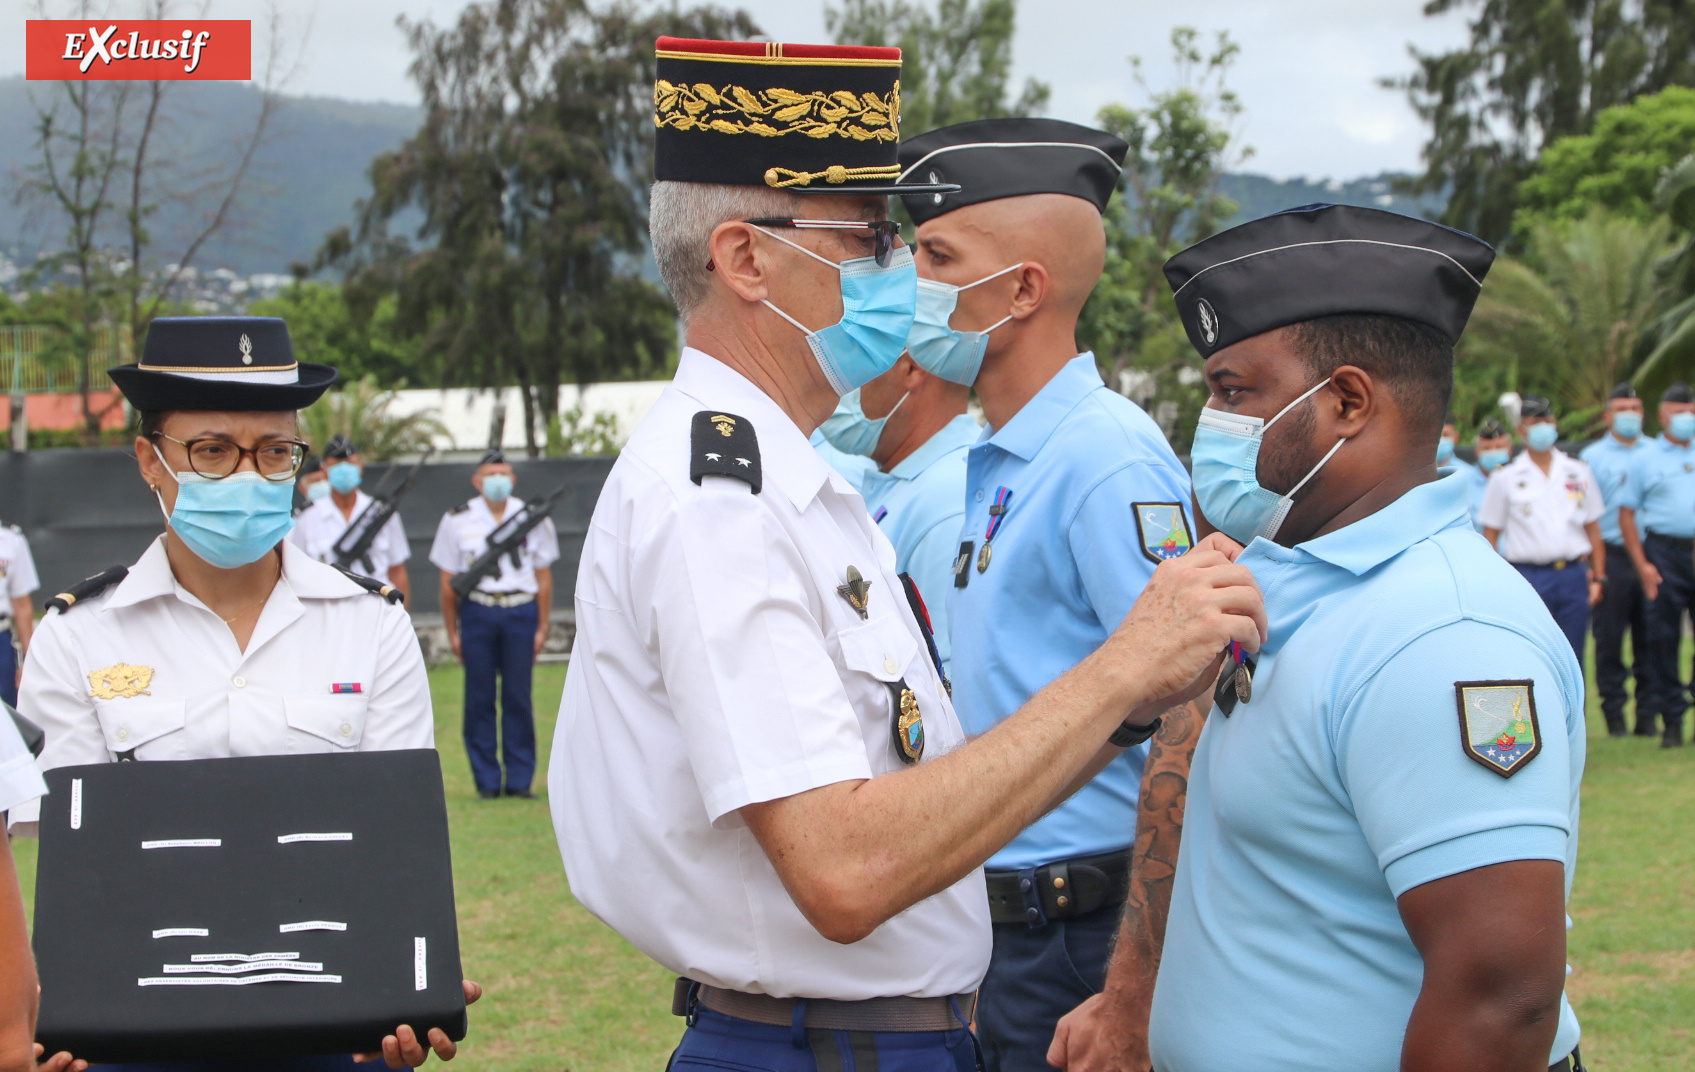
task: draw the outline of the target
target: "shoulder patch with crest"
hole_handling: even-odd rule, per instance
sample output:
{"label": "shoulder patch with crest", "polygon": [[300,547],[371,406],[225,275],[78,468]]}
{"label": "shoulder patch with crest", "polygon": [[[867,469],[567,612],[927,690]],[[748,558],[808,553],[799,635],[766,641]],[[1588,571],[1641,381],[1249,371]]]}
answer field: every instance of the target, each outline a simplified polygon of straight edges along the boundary
{"label": "shoulder patch with crest", "polygon": [[1179,557],[1194,544],[1188,521],[1180,503],[1148,503],[1138,502],[1130,504],[1135,520],[1139,546],[1146,557],[1156,563]]}
{"label": "shoulder patch with crest", "polygon": [[1542,745],[1533,692],[1533,682],[1528,679],[1455,682],[1462,748],[1469,758],[1503,777],[1510,777],[1525,767],[1541,751]]}
{"label": "shoulder patch with crest", "polygon": [[759,494],[762,487],[762,471],[757,440],[752,424],[744,418],[714,410],[701,410],[694,415],[691,432],[690,479],[699,486],[705,475],[725,476],[747,482],[755,495]]}

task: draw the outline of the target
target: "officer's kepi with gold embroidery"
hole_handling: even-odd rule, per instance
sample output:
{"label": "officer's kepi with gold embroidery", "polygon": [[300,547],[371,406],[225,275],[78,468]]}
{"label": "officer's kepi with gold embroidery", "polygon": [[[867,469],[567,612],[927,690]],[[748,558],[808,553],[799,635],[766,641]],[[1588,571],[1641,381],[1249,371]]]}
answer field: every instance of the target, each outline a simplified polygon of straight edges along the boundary
{"label": "officer's kepi with gold embroidery", "polygon": [[[899,48],[714,41],[661,37],[656,41],[655,124],[655,176],[657,180],[768,187],[796,192],[868,195],[897,193],[901,53]],[[957,184],[932,183],[921,190],[909,184],[899,187],[898,192],[953,192]]]}

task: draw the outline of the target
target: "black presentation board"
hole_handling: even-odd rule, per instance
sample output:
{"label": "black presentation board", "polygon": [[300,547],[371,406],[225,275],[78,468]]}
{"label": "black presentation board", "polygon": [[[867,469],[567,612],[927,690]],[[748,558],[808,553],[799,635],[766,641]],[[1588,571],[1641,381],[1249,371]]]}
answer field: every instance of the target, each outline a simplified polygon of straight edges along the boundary
{"label": "black presentation board", "polygon": [[402,1022],[424,1033],[437,1026],[457,1041],[466,1030],[446,812],[438,754],[433,749],[158,762],[125,762],[61,768],[46,773],[49,794],[42,802],[33,941],[42,989],[36,1039],[51,1053],[63,1050],[98,1063],[369,1052]]}

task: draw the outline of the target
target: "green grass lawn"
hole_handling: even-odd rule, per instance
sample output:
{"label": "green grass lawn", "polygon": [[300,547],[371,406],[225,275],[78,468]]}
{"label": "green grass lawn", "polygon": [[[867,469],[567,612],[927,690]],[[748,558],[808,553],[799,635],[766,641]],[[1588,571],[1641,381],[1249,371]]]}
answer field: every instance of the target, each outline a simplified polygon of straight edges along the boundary
{"label": "green grass lawn", "polygon": [[[458,731],[462,680],[456,668],[431,672],[449,808],[465,973],[487,988],[455,1068],[461,1072],[658,1072],[681,1030],[681,1023],[669,1015],[670,977],[579,907],[569,895],[544,800],[479,801],[474,791]],[[1692,1066],[1691,1009],[1695,1007],[1695,913],[1690,886],[1695,874],[1695,840],[1686,824],[1695,824],[1695,749],[1661,751],[1654,740],[1608,740],[1592,698],[1580,865],[1572,906],[1570,993],[1585,1029],[1584,1054],[1596,1072],[1668,1072]],[[536,782],[541,790],[565,670],[552,666],[538,668],[535,699],[543,768]],[[35,842],[21,839],[13,844],[26,893],[33,890]]]}

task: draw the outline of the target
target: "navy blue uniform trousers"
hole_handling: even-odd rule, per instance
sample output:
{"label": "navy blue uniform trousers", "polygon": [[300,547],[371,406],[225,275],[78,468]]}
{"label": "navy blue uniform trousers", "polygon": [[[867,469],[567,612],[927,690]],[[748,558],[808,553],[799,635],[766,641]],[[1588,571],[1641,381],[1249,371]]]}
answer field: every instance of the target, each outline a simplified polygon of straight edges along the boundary
{"label": "navy blue uniform trousers", "polygon": [[1058,1020],[1103,988],[1106,963],[1123,907],[1113,905],[1069,920],[1053,921],[1034,929],[1020,923],[995,924],[991,963],[979,993],[976,1020],[987,1072],[1053,1072],[1046,1058]]}
{"label": "navy blue uniform trousers", "polygon": [[668,1066],[668,1072],[977,1072],[976,1048],[968,1028],[936,1032],[855,1032],[771,1026],[727,1016],[697,1006],[685,1033]]}
{"label": "navy blue uniform trousers", "polygon": [[1662,580],[1657,596],[1647,608],[1649,706],[1638,700],[1638,717],[1657,715],[1664,719],[1666,734],[1680,733],[1684,713],[1689,704],[1687,689],[1680,670],[1679,657],[1683,618],[1695,600],[1695,542],[1650,533],[1643,542],[1645,556],[1660,572]]}
{"label": "navy blue uniform trousers", "polygon": [[9,630],[0,630],[0,698],[15,708],[17,704],[17,672],[16,653],[13,646],[13,633]]}
{"label": "navy blue uniform trousers", "polygon": [[[460,607],[461,654],[465,670],[463,736],[478,791],[529,790],[537,764],[532,699],[532,675],[535,637],[538,626],[538,605],[533,602],[514,607],[490,607],[466,600]],[[498,740],[496,710],[498,672],[500,712]]]}
{"label": "navy blue uniform trousers", "polygon": [[[1634,675],[1638,733],[1653,733],[1654,716],[1643,703],[1649,692],[1646,682],[1646,606],[1638,576],[1625,548],[1620,545],[1606,544],[1606,578],[1601,599],[1592,612],[1592,631],[1595,643],[1595,676],[1603,714],[1610,732],[1626,731],[1627,681]],[[1627,668],[1623,659],[1623,642],[1627,632],[1631,638],[1633,666]]]}
{"label": "navy blue uniform trousers", "polygon": [[1561,570],[1550,565],[1514,564],[1515,568],[1527,579],[1547,607],[1556,623],[1571,645],[1581,665],[1583,657],[1583,648],[1589,622],[1588,585],[1589,570],[1582,564],[1574,561]]}

